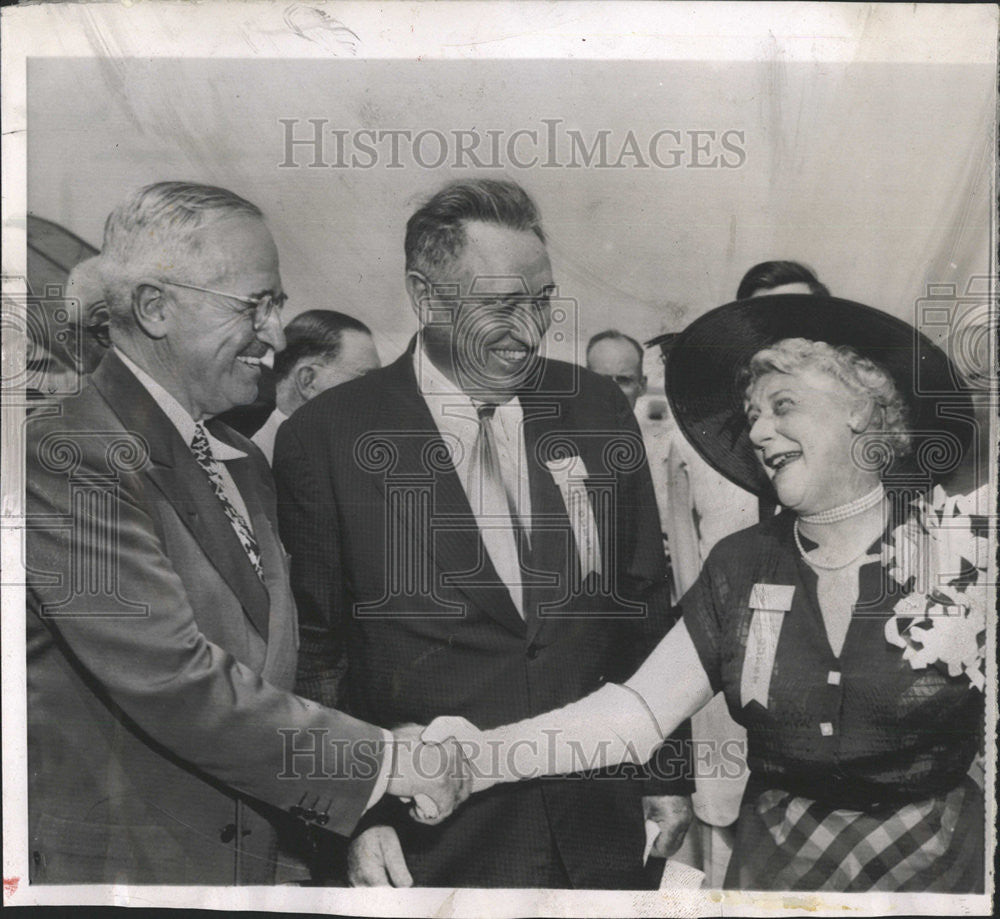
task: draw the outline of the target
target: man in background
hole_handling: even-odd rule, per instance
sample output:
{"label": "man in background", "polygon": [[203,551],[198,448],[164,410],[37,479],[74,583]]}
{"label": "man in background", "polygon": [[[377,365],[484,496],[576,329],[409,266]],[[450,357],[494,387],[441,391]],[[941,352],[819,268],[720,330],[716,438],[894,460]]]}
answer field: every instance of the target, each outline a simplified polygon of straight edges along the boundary
{"label": "man in background", "polygon": [[612,379],[620,388],[634,411],[638,399],[645,393],[647,381],[642,369],[643,359],[643,349],[636,340],[614,329],[610,329],[593,335],[588,343],[586,353],[586,363],[589,370]]}
{"label": "man in background", "polygon": [[745,299],[757,296],[801,293],[830,296],[828,288],[822,284],[812,270],[799,262],[782,260],[760,262],[747,271],[738,286],[736,300]]}
{"label": "man in background", "polygon": [[274,442],[279,426],[298,408],[323,391],[365,374],[381,366],[370,330],[365,324],[351,316],[333,310],[308,310],[294,317],[284,328],[286,347],[273,359],[276,384],[276,407],[262,427],[251,438],[261,449],[270,464],[273,458]]}

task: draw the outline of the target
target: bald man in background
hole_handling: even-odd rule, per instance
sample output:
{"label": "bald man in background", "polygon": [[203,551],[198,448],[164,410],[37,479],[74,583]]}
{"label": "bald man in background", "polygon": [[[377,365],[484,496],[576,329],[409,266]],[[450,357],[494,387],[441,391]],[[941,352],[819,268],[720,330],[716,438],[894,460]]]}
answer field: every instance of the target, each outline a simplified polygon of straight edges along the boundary
{"label": "bald man in background", "polygon": [[638,341],[614,329],[610,329],[594,335],[588,342],[586,353],[587,369],[613,380],[620,387],[634,412],[638,399],[646,392],[647,380],[642,370],[643,358],[643,350]]}

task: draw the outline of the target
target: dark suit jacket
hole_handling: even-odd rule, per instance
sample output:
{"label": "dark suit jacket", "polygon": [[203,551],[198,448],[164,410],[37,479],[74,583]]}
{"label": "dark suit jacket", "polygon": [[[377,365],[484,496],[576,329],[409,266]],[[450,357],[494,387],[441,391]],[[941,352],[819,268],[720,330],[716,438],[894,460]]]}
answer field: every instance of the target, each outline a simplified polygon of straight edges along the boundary
{"label": "dark suit jacket", "polygon": [[[668,626],[667,589],[655,500],[636,422],[616,385],[568,364],[548,362],[535,390],[521,393],[532,502],[531,551],[525,562],[535,572],[522,619],[484,551],[474,515],[416,381],[411,353],[390,366],[324,393],[303,407],[280,429],[274,454],[282,535],[292,554],[292,578],[303,634],[302,685],[321,685],[345,645],[349,664],[342,699],[355,715],[390,726],[456,713],[485,728],[515,721],[576,700],[609,680],[624,679]],[[389,806],[377,816],[397,826],[417,885],[638,887],[644,838],[640,793],[687,793],[689,784],[648,787],[618,778],[556,778],[499,787],[476,797],[437,828],[417,825]],[[560,455],[583,457],[600,534],[605,578],[582,578],[562,496],[543,460]]]}
{"label": "dark suit jacket", "polygon": [[[227,463],[247,506],[262,552],[266,586],[257,578],[207,478],[169,420],[125,365],[111,352],[78,397],[63,403],[61,410],[39,409],[27,425],[27,687],[31,883],[113,883],[200,884],[270,883],[275,877],[275,827],[283,819],[301,832],[318,822],[345,835],[354,829],[374,785],[380,734],[373,727],[292,695],[297,643],[296,617],[287,574],[287,560],[277,536],[274,492],[266,462],[257,447],[220,424],[211,424],[212,434],[248,453],[246,458]],[[288,761],[289,744],[301,749],[313,743],[309,730],[318,738],[357,742],[314,771],[311,760]],[[301,819],[293,820],[286,811],[301,806]]]}

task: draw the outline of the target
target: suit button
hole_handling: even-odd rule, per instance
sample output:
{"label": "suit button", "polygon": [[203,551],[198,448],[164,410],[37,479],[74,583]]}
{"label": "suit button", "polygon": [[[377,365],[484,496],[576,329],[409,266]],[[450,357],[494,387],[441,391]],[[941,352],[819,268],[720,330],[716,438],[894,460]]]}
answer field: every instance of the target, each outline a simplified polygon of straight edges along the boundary
{"label": "suit button", "polygon": [[224,843],[230,843],[236,836],[236,828],[235,824],[228,824],[220,830],[220,841]]}
{"label": "suit button", "polygon": [[535,660],[539,656],[541,649],[539,646],[533,644],[528,647],[526,652],[526,656],[528,660]]}
{"label": "suit button", "polygon": [[316,823],[321,826],[325,826],[329,821],[329,815],[326,813],[321,813],[316,818]]}
{"label": "suit button", "polygon": [[297,804],[289,808],[289,813],[294,817],[299,819],[303,818],[305,814],[305,810]]}
{"label": "suit button", "polygon": [[318,815],[316,811],[310,808],[305,811],[303,815],[303,819],[310,821],[315,821]]}

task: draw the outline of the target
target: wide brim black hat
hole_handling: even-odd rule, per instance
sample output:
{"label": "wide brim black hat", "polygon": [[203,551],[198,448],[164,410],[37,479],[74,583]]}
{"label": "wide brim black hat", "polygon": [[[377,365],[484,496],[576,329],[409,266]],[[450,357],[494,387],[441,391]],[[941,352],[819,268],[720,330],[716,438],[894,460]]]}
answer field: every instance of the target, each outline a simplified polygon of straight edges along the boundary
{"label": "wide brim black hat", "polygon": [[884,480],[915,489],[943,480],[961,464],[971,441],[975,423],[972,401],[958,371],[940,348],[907,322],[866,305],[833,297],[808,294],[781,294],[730,302],[696,319],[670,342],[666,360],[665,389],[674,417],[685,437],[709,464],[734,483],[756,494],[773,500],[774,492],[751,446],[744,409],[744,374],[753,354],[783,339],[802,338],[835,346],[848,345],[889,371],[908,406],[913,448],[908,456],[891,461],[874,439],[857,456],[880,470]]}

